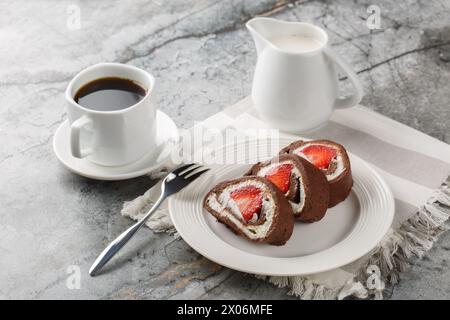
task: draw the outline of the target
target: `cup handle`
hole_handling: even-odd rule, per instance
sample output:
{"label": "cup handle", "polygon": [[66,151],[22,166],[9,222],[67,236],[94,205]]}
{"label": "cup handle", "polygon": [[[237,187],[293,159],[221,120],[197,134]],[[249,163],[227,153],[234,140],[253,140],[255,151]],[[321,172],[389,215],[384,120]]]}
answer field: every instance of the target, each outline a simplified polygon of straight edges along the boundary
{"label": "cup handle", "polygon": [[361,100],[363,96],[363,89],[361,84],[356,74],[351,67],[337,56],[330,48],[326,48],[325,52],[328,57],[346,74],[348,78],[351,82],[355,90],[354,94],[348,97],[340,99],[336,99],[334,106],[334,108],[339,109],[347,108],[352,107],[358,104]]}
{"label": "cup handle", "polygon": [[92,148],[85,149],[81,149],[80,138],[80,133],[87,125],[92,124],[92,119],[87,116],[88,115],[83,115],[71,124],[70,131],[70,140],[71,152],[74,157],[79,158],[83,158],[87,156],[92,153]]}

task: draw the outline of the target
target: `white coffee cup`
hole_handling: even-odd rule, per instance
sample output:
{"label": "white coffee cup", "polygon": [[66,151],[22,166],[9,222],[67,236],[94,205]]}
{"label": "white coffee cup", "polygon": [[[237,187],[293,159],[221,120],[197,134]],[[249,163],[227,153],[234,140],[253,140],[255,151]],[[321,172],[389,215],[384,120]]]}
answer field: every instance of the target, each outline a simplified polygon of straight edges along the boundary
{"label": "white coffee cup", "polygon": [[[119,63],[99,63],[85,69],[76,75],[70,82],[66,91],[67,111],[70,124],[70,143],[72,155],[78,158],[83,158],[97,164],[107,166],[120,166],[135,162],[156,146],[156,125],[155,121],[156,113],[155,107],[151,101],[153,94],[155,80],[153,76],[142,69]],[[102,111],[90,109],[82,106],[74,100],[74,96],[82,86],[92,81],[108,77],[116,77],[131,80],[147,91],[145,97],[133,105],[123,109],[111,111]]]}

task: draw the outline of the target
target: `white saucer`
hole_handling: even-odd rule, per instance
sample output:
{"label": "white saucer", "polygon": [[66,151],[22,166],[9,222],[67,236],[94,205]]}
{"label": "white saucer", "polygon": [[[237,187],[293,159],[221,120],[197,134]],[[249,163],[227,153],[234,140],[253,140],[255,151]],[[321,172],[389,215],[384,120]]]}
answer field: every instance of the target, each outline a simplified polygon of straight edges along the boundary
{"label": "white saucer", "polygon": [[75,173],[85,177],[100,180],[121,180],[128,179],[144,175],[159,168],[166,163],[170,156],[179,139],[179,133],[176,125],[170,117],[161,111],[157,111],[156,117],[157,127],[157,147],[142,158],[135,162],[127,165],[112,167],[98,165],[83,159],[79,159],[72,156],[69,144],[69,124],[68,120],[61,124],[54,135],[53,144],[53,148],[56,155],[59,160],[66,168]]}

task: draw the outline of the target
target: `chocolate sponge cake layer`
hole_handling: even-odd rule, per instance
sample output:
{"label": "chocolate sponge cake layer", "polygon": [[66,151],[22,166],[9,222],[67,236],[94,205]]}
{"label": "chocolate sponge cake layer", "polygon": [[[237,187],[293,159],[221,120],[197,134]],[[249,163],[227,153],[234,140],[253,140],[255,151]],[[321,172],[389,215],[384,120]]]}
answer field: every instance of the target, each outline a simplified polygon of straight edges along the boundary
{"label": "chocolate sponge cake layer", "polygon": [[351,191],[353,184],[350,161],[347,153],[345,149],[342,145],[330,140],[320,140],[304,141],[300,140],[292,143],[287,146],[280,151],[280,154],[294,154],[310,161],[313,161],[307,157],[304,153],[307,147],[314,146],[324,146],[332,149],[335,151],[336,155],[331,161],[328,167],[321,169],[326,176],[330,187],[330,196],[329,207],[332,207],[345,200]]}
{"label": "chocolate sponge cake layer", "polygon": [[[255,164],[246,174],[263,177],[267,179],[273,179],[273,176],[269,176],[270,172],[275,171],[281,166],[291,165],[292,169],[288,177],[289,186],[284,194],[291,205],[295,218],[304,222],[314,222],[322,219],[324,216],[328,207],[329,197],[329,186],[326,178],[323,172],[304,159],[298,156],[290,154],[284,154],[265,162]],[[277,174],[275,177],[278,179],[280,178]]]}
{"label": "chocolate sponge cake layer", "polygon": [[[203,204],[204,208],[220,222],[224,224],[237,234],[242,236],[247,239],[255,242],[276,245],[281,245],[285,244],[292,234],[294,225],[294,217],[291,206],[284,196],[276,186],[264,178],[252,176],[248,176],[222,182],[213,187],[205,196]],[[260,191],[262,202],[261,208],[257,217],[248,221],[244,219],[232,196],[242,190],[246,190],[246,188],[255,188]]]}

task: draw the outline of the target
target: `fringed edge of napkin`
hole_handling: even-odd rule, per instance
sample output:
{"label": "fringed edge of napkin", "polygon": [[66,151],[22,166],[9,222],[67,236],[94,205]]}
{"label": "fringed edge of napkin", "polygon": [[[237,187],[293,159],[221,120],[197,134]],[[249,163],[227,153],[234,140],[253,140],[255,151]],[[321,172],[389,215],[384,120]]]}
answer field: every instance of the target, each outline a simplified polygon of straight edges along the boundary
{"label": "fringed edge of napkin", "polygon": [[350,296],[365,300],[368,296],[368,290],[359,282],[357,282],[352,279],[346,282],[344,286],[332,289],[301,276],[290,276],[286,277],[282,276],[267,276],[253,275],[257,278],[268,282],[280,288],[290,287],[288,294],[293,295],[306,300],[341,300]]}
{"label": "fringed edge of napkin", "polygon": [[[450,175],[441,186],[431,197],[424,206],[419,209],[417,213],[407,220],[396,230],[391,233],[382,241],[378,247],[373,250],[363,268],[360,269],[358,279],[367,279],[369,266],[374,265],[379,268],[381,279],[384,284],[393,285],[399,283],[399,274],[404,271],[418,258],[422,258],[427,251],[429,251],[437,240],[439,235],[448,229],[445,223],[450,218]],[[367,285],[369,288],[369,294],[376,299],[383,299],[384,285],[379,287]]]}
{"label": "fringed edge of napkin", "polygon": [[[450,218],[450,175],[441,186],[418,212],[406,221],[396,230],[392,230],[381,243],[368,255],[366,263],[360,269],[355,278],[348,281],[343,286],[332,289],[305,277],[297,276],[282,277],[278,276],[268,276],[252,275],[257,278],[267,281],[281,288],[290,287],[289,293],[302,299],[343,299],[347,297],[381,299],[386,288],[385,284],[394,285],[399,282],[399,274],[412,264],[415,258],[422,258],[425,253],[431,249],[438,236],[447,229],[444,224]],[[130,202],[125,202],[122,211],[122,215],[137,220],[153,205],[151,193],[157,188],[151,188],[143,195]],[[175,230],[166,210],[159,210],[147,221],[146,225],[155,232],[166,232],[175,236],[179,237]],[[370,277],[374,273],[376,277]]]}

